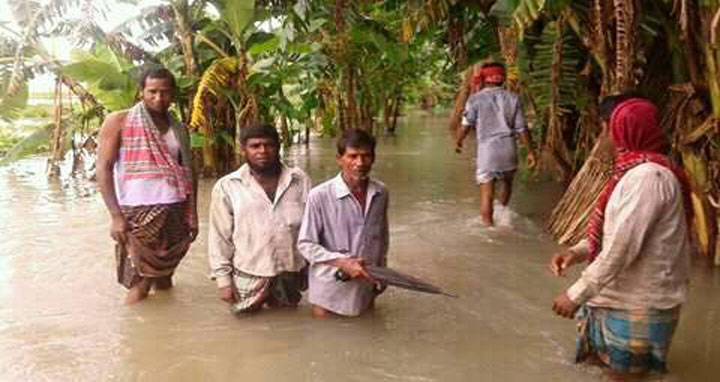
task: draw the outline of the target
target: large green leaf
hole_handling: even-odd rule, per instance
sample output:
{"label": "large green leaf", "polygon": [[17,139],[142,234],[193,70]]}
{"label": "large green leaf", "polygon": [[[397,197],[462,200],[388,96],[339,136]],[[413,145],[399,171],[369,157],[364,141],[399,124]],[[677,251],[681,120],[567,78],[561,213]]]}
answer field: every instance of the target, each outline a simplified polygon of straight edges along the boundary
{"label": "large green leaf", "polygon": [[273,35],[273,37],[263,42],[254,44],[251,47],[248,52],[253,56],[257,56],[265,53],[270,52],[278,48],[280,43],[279,37]]}
{"label": "large green leaf", "polygon": [[255,0],[227,0],[221,12],[221,17],[227,26],[230,33],[236,41],[242,41],[244,32],[247,27],[255,18]]}
{"label": "large green leaf", "polygon": [[72,63],[61,68],[60,73],[85,84],[103,105],[110,110],[118,110],[130,107],[136,100],[136,95],[139,90],[133,74],[135,68],[130,62],[103,46],[98,46],[94,54],[80,51],[74,52]]}

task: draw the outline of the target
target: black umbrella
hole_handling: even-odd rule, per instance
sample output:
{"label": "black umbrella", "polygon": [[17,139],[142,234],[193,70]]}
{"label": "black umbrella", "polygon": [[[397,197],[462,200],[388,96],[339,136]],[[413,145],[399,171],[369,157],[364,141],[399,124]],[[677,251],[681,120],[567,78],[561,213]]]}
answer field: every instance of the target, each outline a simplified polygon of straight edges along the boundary
{"label": "black umbrella", "polygon": [[[364,266],[364,267],[368,274],[376,280],[382,283],[410,290],[434,294],[439,294],[451,297],[457,298],[458,296],[448,293],[438,287],[414,277],[389,268],[369,265]],[[340,270],[338,270],[335,276],[338,281],[346,281],[350,279],[349,276]]]}

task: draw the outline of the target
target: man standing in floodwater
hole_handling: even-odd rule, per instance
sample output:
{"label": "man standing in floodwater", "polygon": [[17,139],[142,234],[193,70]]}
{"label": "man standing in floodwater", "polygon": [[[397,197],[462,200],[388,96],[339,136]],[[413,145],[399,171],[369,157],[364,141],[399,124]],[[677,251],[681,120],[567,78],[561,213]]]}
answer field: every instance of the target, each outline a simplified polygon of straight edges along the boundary
{"label": "man standing in floodwater", "polygon": [[100,135],[100,143],[97,162],[97,176],[101,193],[112,219],[110,233],[116,244],[117,275],[119,283],[129,289],[125,303],[130,304],[146,299],[151,287],[158,289],[169,289],[172,285],[172,276],[176,267],[189,249],[190,243],[197,237],[198,225],[195,197],[196,182],[191,169],[191,156],[189,136],[184,126],[175,119],[169,111],[175,89],[175,77],[165,68],[154,68],[145,71],[141,76],[140,85],[142,100],[130,109],[110,114],[106,117]]}
{"label": "man standing in floodwater", "polygon": [[[300,232],[298,246],[301,253],[310,263],[309,276],[309,301],[312,305],[312,313],[314,318],[325,318],[333,314],[344,316],[357,316],[373,307],[375,299],[383,289],[366,271],[365,265],[385,266],[389,242],[387,210],[388,206],[388,192],[383,184],[368,177],[375,159],[375,139],[365,131],[352,129],[344,131],[337,143],[336,161],[342,170],[337,176],[317,186],[310,192]],[[346,281],[339,280],[338,270],[351,278]]]}
{"label": "man standing in floodwater", "polygon": [[[456,140],[456,152],[461,153],[463,142],[471,128],[475,128],[477,145],[476,162],[476,182],[480,185],[481,203],[481,216],[483,223],[489,226],[493,225],[493,205],[495,182],[499,183],[498,199],[504,207],[508,204],[511,196],[513,179],[517,166],[517,150],[515,142],[517,135],[528,149],[527,162],[530,169],[535,168],[536,160],[519,98],[516,94],[503,88],[505,77],[504,67],[496,62],[482,65],[480,72],[483,88],[470,96],[466,104],[461,129]],[[472,86],[476,86],[475,79]]]}
{"label": "man standing in floodwater", "polygon": [[688,289],[690,244],[688,228],[692,219],[688,183],[682,170],[675,167],[663,153],[669,147],[658,124],[658,110],[652,103],[642,98],[615,99],[601,103],[600,112],[604,120],[609,120],[610,141],[616,154],[614,171],[599,198],[589,222],[587,238],[568,250],[554,255],[549,266],[553,274],[561,277],[567,268],[586,259],[589,263],[577,281],[553,300],[552,309],[560,316],[571,319],[580,308],[579,336],[576,360],[598,363],[608,367],[612,380],[625,381],[649,372],[665,373],[668,351]]}
{"label": "man standing in floodwater", "polygon": [[231,310],[234,314],[256,312],[265,305],[272,307],[284,306],[293,307],[297,305],[307,285],[307,276],[302,271],[306,263],[296,248],[298,233],[306,200],[311,187],[311,180],[301,169],[288,167],[281,162],[279,154],[280,140],[275,127],[268,125],[257,125],[242,129],[240,139],[242,152],[247,162],[234,172],[218,180],[213,189],[210,209],[209,248],[208,254],[212,277],[217,281],[219,298],[230,304]]}

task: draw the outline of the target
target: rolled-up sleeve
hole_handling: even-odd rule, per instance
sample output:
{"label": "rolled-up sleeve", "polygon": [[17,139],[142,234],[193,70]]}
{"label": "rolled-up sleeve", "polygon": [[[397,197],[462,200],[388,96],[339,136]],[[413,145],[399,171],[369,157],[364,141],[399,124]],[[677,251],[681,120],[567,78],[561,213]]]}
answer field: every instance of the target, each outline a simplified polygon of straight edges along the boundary
{"label": "rolled-up sleeve", "polygon": [[578,254],[579,255],[587,255],[589,252],[589,244],[587,240],[588,239],[582,239],[582,240],[570,248],[568,249],[571,251]]}
{"label": "rolled-up sleeve", "polygon": [[636,179],[629,179],[624,185],[622,189],[616,188],[611,196],[620,198],[616,201],[612,200],[608,205],[608,211],[612,203],[613,222],[618,222],[612,226],[612,231],[603,233],[603,244],[602,249],[596,258],[583,272],[581,276],[567,291],[568,296],[575,304],[583,304],[599,293],[606,285],[614,279],[619,272],[631,264],[639,255],[645,238],[652,226],[662,212],[664,204],[662,195],[667,193],[659,179],[655,176]]}
{"label": "rolled-up sleeve", "polygon": [[349,257],[349,254],[331,251],[322,245],[323,230],[325,229],[322,216],[322,203],[320,195],[311,192],[308,198],[298,238],[298,249],[301,255],[311,264],[321,263],[340,258]]}
{"label": "rolled-up sleeve", "polygon": [[471,127],[475,126],[477,119],[478,114],[478,110],[476,106],[476,102],[474,101],[474,97],[471,96],[469,100],[466,103],[462,117],[462,126],[466,127]]}
{"label": "rolled-up sleeve", "polygon": [[231,285],[232,281],[234,249],[232,237],[234,229],[233,218],[233,211],[231,203],[222,186],[219,182],[213,189],[211,199],[209,224],[208,249],[208,256],[211,272],[211,276],[217,283],[218,287],[225,287]]}

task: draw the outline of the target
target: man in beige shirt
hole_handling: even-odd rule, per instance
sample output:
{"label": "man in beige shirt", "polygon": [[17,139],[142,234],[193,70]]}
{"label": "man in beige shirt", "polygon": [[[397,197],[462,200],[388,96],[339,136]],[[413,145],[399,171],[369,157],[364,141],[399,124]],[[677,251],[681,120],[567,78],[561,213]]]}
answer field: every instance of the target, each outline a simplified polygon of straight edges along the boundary
{"label": "man in beige shirt", "polygon": [[600,198],[589,224],[588,238],[568,250],[554,256],[550,264],[551,272],[561,277],[567,268],[581,261],[590,261],[578,281],[554,299],[553,310],[560,316],[572,319],[582,306],[580,332],[576,358],[578,362],[589,360],[598,361],[610,369],[611,378],[623,381],[648,372],[665,372],[667,355],[682,305],[686,298],[689,270],[690,243],[688,233],[688,187],[683,173],[672,165],[662,153],[667,144],[657,123],[657,109],[646,99],[632,98],[607,107],[611,112],[609,129],[610,139],[617,153],[614,173]]}
{"label": "man in beige shirt", "polygon": [[297,238],[304,207],[311,184],[310,178],[300,169],[287,167],[279,160],[279,136],[274,127],[265,125],[243,129],[241,137],[241,147],[247,163],[234,172],[218,180],[213,189],[210,209],[209,248],[209,260],[212,278],[216,280],[220,299],[230,304],[233,314],[257,311],[264,306],[296,306],[301,298],[301,291],[307,288],[307,279],[304,272],[305,262],[296,249]]}

